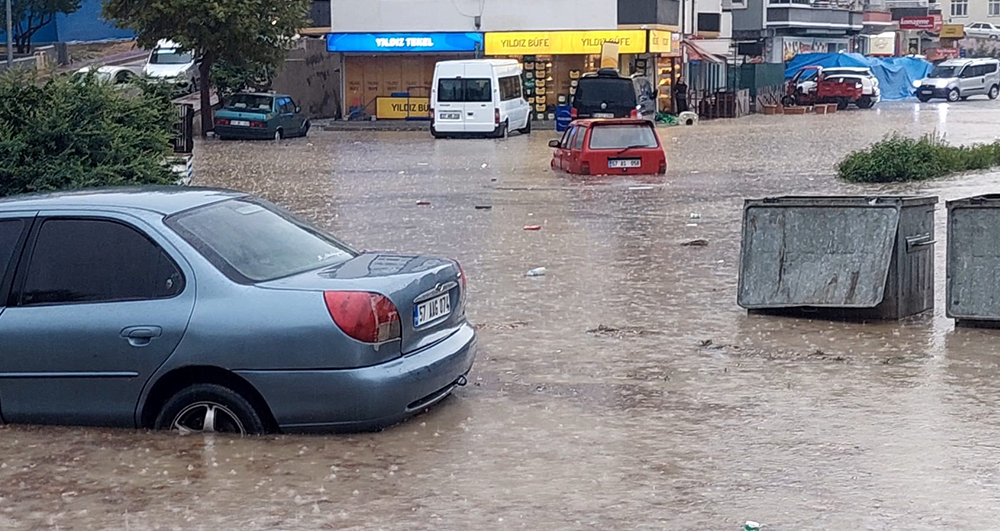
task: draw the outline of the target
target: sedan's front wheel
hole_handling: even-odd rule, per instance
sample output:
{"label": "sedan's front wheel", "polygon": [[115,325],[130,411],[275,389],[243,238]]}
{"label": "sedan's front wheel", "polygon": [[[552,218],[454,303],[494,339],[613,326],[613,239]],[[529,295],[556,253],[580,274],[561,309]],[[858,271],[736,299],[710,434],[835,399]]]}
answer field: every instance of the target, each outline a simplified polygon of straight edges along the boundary
{"label": "sedan's front wheel", "polygon": [[226,387],[215,384],[195,384],[180,391],[168,400],[157,417],[155,424],[156,429],[176,431],[182,434],[201,433],[223,433],[239,435],[261,435],[265,433],[265,428],[260,416],[252,405],[241,395]]}

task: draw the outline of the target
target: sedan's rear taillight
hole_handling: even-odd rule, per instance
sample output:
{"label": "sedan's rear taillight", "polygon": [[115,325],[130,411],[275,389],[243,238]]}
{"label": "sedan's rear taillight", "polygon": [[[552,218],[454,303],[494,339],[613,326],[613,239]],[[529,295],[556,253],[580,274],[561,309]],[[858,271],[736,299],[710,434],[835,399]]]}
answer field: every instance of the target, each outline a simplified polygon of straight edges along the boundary
{"label": "sedan's rear taillight", "polygon": [[378,293],[345,291],[326,291],[324,295],[326,306],[332,318],[344,333],[359,341],[378,344],[401,338],[401,325],[398,312],[394,304],[385,296]]}
{"label": "sedan's rear taillight", "polygon": [[577,119],[579,114],[578,109],[574,107],[574,108],[571,109],[571,118],[575,120],[576,119]]}
{"label": "sedan's rear taillight", "polygon": [[638,109],[632,109],[630,113],[630,117],[634,119],[639,117],[639,113]]}
{"label": "sedan's rear taillight", "polygon": [[255,121],[251,121],[249,126],[256,128],[262,128],[266,127],[266,123],[264,122]]}
{"label": "sedan's rear taillight", "polygon": [[226,126],[230,125],[230,120],[222,118],[216,118],[215,120],[215,124],[218,125]]}

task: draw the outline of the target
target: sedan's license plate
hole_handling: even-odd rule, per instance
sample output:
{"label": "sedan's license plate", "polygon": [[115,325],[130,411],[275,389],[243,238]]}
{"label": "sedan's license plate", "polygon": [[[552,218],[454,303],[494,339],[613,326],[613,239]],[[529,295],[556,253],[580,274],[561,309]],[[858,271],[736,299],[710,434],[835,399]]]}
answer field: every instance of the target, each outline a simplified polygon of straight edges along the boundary
{"label": "sedan's license plate", "polygon": [[614,118],[614,114],[612,113],[595,113],[592,115],[596,118]]}
{"label": "sedan's license plate", "polygon": [[449,315],[451,311],[450,302],[450,294],[446,294],[418,304],[414,307],[414,326],[419,327]]}
{"label": "sedan's license plate", "polygon": [[232,126],[240,126],[247,127],[251,126],[249,121],[241,120],[233,120],[230,122]]}
{"label": "sedan's license plate", "polygon": [[461,115],[460,113],[441,113],[440,115],[440,119],[447,120],[456,120],[460,119]]}
{"label": "sedan's license plate", "polygon": [[641,159],[609,159],[608,164],[609,168],[637,168],[641,166]]}

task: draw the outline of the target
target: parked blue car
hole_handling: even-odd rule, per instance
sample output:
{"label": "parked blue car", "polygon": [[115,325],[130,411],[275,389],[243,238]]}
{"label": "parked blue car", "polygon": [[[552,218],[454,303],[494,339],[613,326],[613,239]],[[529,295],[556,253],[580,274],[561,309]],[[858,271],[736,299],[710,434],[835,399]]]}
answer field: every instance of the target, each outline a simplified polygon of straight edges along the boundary
{"label": "parked blue car", "polygon": [[276,139],[307,136],[310,127],[310,122],[290,96],[281,94],[261,93],[239,93],[226,99],[223,108],[215,113],[214,128],[215,135],[221,139]]}
{"label": "parked blue car", "polygon": [[476,355],[476,336],[465,315],[466,278],[457,262],[433,257],[357,252],[320,230],[261,199],[232,191],[191,188],[142,188],[23,196],[0,200],[0,418],[3,422],[113,426],[243,434],[289,431],[369,430],[385,427],[436,404],[465,382]]}

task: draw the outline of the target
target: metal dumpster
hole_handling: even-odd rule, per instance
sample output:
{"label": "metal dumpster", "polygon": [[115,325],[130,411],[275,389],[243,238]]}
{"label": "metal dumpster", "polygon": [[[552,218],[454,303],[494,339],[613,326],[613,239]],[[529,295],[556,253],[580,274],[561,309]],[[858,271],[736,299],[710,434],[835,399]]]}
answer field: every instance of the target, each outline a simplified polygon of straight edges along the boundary
{"label": "metal dumpster", "polygon": [[947,230],[948,237],[947,248],[946,312],[948,317],[956,319],[956,325],[1000,327],[1000,194],[991,194],[956,200],[947,202],[948,219]]}
{"label": "metal dumpster", "polygon": [[938,197],[817,197],[780,197],[746,201],[744,209],[738,297],[738,305],[751,311],[791,313],[807,311],[815,315],[849,319],[898,319],[933,309],[934,295],[934,211]]}

